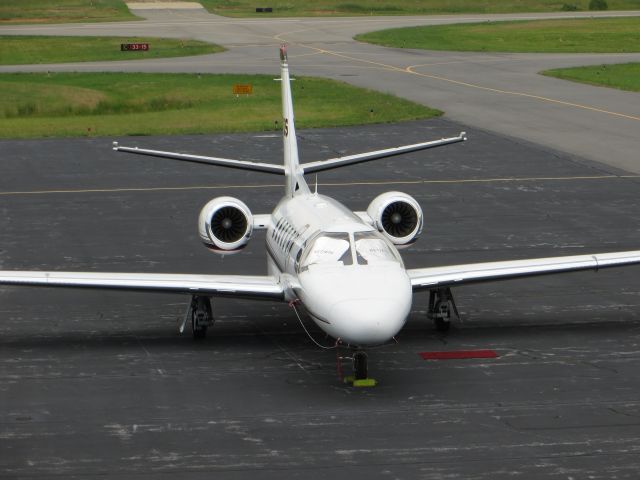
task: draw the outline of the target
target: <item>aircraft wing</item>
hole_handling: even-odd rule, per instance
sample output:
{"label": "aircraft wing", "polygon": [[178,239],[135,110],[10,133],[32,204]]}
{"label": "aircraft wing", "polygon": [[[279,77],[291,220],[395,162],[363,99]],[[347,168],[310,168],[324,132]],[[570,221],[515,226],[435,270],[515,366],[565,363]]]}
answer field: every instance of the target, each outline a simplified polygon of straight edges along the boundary
{"label": "aircraft wing", "polygon": [[352,155],[301,164],[305,174],[328,170],[340,167],[346,165],[354,164],[393,156],[451,144],[464,141],[466,140],[466,132],[461,132],[458,136],[432,141],[391,148]]}
{"label": "aircraft wing", "polygon": [[246,170],[250,170],[281,175],[284,175],[284,167],[280,165],[240,160],[180,153],[152,150],[135,147],[130,147],[120,146],[117,142],[113,142],[113,150],[116,151],[129,153],[184,161],[198,163],[223,166]]}
{"label": "aircraft wing", "polygon": [[617,267],[635,264],[640,264],[640,250],[632,251],[594,254],[509,261],[504,261],[414,269],[408,269],[407,273],[411,280],[413,291],[417,291],[477,283],[567,272],[573,272],[587,270],[597,270],[605,268]]}
{"label": "aircraft wing", "polygon": [[36,271],[0,271],[0,285],[111,289],[123,290],[208,295],[280,300],[284,300],[284,290],[275,277],[267,276],[221,275],[129,273],[119,273]]}

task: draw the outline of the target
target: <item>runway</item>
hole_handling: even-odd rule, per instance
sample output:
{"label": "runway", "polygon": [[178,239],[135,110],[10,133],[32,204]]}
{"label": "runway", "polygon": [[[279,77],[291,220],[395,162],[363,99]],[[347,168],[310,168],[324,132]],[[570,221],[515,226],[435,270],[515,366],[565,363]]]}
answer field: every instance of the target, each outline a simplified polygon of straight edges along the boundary
{"label": "runway", "polygon": [[640,104],[636,93],[579,84],[542,76],[537,73],[545,69],[582,65],[640,61],[640,53],[624,54],[519,54],[440,52],[384,48],[354,41],[352,37],[358,33],[394,27],[484,21],[547,18],[640,15],[639,11],[625,12],[579,12],[491,15],[453,15],[410,17],[288,18],[266,18],[234,19],[212,15],[203,10],[145,10],[134,11],[148,20],[137,22],[96,24],[1,26],[0,34],[21,35],[142,35],[199,39],[220,44],[229,49],[226,53],[204,56],[153,60],[22,66],[0,66],[0,72],[25,71],[123,71],[206,73],[253,73],[278,74],[277,46],[284,42],[289,44],[292,75],[311,75],[337,79],[359,86],[392,93],[445,111],[448,118],[469,125],[533,142],[639,174],[638,142],[640,127]]}
{"label": "runway", "polygon": [[[640,467],[640,378],[640,298],[639,267],[618,270],[572,274],[460,288],[454,291],[463,319],[446,335],[439,334],[425,318],[427,295],[416,295],[409,321],[395,345],[371,351],[370,371],[380,384],[372,389],[355,389],[338,382],[334,353],[314,347],[287,305],[233,300],[215,301],[216,324],[202,344],[176,333],[176,321],[185,310],[187,298],[172,295],[12,288],[0,288],[0,476],[7,478],[358,478],[491,479],[514,478],[635,478]],[[318,189],[356,210],[363,210],[378,193],[393,189],[412,194],[424,208],[426,224],[422,240],[402,253],[408,267],[637,249],[640,236],[640,179],[637,175],[552,149],[442,119],[401,124],[301,131],[299,142],[303,161],[437,138],[468,130],[469,142],[321,174]],[[0,178],[0,269],[26,269],[263,274],[266,270],[262,233],[241,254],[219,258],[200,245],[195,228],[199,209],[211,197],[230,194],[244,200],[255,213],[268,213],[283,191],[274,176],[114,153],[107,138],[1,141],[2,171]],[[279,163],[282,149],[278,132],[254,134],[117,138],[123,144]],[[424,361],[420,351],[494,349],[498,359]]]}

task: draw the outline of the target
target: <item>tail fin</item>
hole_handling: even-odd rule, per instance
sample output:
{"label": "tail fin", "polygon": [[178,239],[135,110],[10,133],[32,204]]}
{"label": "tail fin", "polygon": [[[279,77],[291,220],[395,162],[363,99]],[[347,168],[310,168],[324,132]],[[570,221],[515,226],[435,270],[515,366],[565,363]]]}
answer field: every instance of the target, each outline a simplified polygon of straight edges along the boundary
{"label": "tail fin", "polygon": [[283,126],[284,168],[286,179],[286,193],[291,196],[298,190],[310,191],[304,179],[302,170],[300,168],[294,117],[293,105],[287,55],[287,46],[283,44],[280,48],[281,72],[281,87]]}

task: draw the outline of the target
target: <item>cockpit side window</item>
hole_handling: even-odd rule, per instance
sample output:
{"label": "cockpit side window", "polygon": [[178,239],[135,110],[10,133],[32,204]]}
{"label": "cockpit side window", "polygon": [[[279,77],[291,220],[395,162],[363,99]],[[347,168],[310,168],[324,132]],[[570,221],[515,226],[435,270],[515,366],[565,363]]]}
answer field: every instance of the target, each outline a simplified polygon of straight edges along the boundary
{"label": "cockpit side window", "polygon": [[314,239],[312,243],[308,248],[300,264],[300,271],[306,270],[312,265],[352,265],[353,261],[348,233],[323,233]]}
{"label": "cockpit side window", "polygon": [[387,262],[398,262],[399,259],[385,240],[373,232],[356,232],[354,235],[356,256],[358,265],[372,265]]}

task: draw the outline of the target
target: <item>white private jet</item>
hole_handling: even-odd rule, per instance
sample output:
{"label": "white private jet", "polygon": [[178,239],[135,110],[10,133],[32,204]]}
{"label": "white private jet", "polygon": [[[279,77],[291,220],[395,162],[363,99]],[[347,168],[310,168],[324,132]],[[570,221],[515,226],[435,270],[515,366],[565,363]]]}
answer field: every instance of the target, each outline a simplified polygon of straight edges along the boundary
{"label": "white private jet", "polygon": [[190,320],[194,338],[204,337],[213,320],[210,298],[223,296],[273,300],[288,302],[295,308],[302,306],[319,328],[335,339],[335,344],[354,348],[353,361],[356,380],[367,379],[367,357],[363,349],[391,342],[403,327],[410,312],[413,292],[426,291],[430,293],[428,315],[441,331],[447,330],[452,319],[458,316],[450,288],[458,285],[538,275],[615,267],[640,263],[640,250],[620,252],[409,269],[405,269],[397,248],[409,245],[417,239],[423,227],[423,215],[419,204],[409,195],[398,192],[387,192],[373,199],[366,212],[354,212],[331,198],[311,192],[304,178],[306,174],[464,141],[465,133],[450,138],[308,163],[299,164],[286,46],[280,48],[283,122],[284,165],[280,165],[126,147],[115,144],[113,150],[269,173],[285,176],[285,194],[271,214],[253,215],[244,202],[231,197],[218,197],[207,203],[199,214],[199,235],[207,247],[221,254],[236,252],[246,246],[254,230],[266,229],[268,276],[80,272],[0,271],[0,284],[57,287],[68,287],[170,292],[192,295],[180,332]]}

